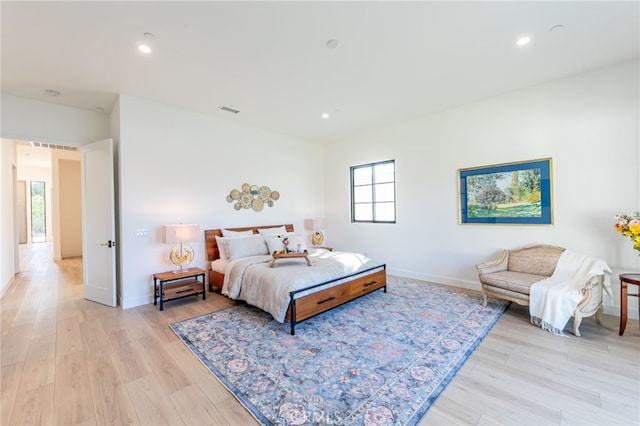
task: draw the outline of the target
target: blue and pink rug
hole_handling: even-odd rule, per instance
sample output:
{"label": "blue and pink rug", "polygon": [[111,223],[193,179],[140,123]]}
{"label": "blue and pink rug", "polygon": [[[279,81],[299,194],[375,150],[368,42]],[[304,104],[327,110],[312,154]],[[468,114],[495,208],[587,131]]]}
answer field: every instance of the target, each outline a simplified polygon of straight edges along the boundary
{"label": "blue and pink rug", "polygon": [[296,325],[296,336],[290,336],[288,323],[280,324],[269,315],[254,307],[242,305],[172,324],[171,328],[204,364],[251,413],[261,424],[304,425],[310,424],[345,425],[414,425],[420,420],[508,306],[508,302],[490,298],[486,307],[481,306],[483,298],[479,295],[388,276],[388,292],[378,291]]}

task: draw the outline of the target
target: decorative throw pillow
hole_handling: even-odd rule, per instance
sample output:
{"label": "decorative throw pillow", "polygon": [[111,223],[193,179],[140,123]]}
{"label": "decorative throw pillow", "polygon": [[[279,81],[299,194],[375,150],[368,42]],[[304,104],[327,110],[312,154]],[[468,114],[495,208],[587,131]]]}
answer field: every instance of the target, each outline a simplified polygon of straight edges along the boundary
{"label": "decorative throw pillow", "polygon": [[233,260],[251,256],[264,255],[268,254],[267,246],[264,239],[261,235],[254,235],[250,236],[233,238],[222,238],[222,246],[229,260]]}
{"label": "decorative throw pillow", "polygon": [[222,228],[221,231],[223,236],[221,237],[215,236],[219,252],[219,256],[221,260],[226,260],[229,258],[223,245],[224,238],[236,238],[250,236],[254,235],[252,230],[240,231],[234,231]]}
{"label": "decorative throw pillow", "polygon": [[219,258],[223,260],[227,260],[229,258],[228,257],[225,250],[223,246],[223,237],[215,236],[216,242],[218,248],[219,254]]}
{"label": "decorative throw pillow", "polygon": [[289,242],[288,247],[293,252],[302,251],[308,250],[304,238],[304,236],[292,233],[282,233],[284,234],[273,235],[269,235],[265,236],[265,238],[268,248],[269,253],[271,254],[275,251],[282,250],[284,249],[283,240],[284,238],[288,238]]}

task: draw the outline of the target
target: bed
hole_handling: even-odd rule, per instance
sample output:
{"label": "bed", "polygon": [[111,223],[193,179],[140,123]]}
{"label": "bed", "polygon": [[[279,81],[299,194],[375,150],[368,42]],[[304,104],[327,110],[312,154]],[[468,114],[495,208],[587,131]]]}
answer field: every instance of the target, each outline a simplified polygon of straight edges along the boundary
{"label": "bed", "polygon": [[[300,322],[320,314],[364,295],[380,289],[386,292],[386,265],[375,262],[359,254],[334,251],[323,248],[308,248],[311,267],[301,259],[281,259],[274,265],[270,249],[264,254],[236,257],[228,255],[232,248],[237,251],[242,237],[244,254],[250,241],[259,240],[260,233],[278,229],[295,239],[293,224],[263,226],[205,230],[205,236],[207,259],[207,271],[209,290],[219,292],[235,300],[242,300],[270,313],[280,322],[290,321],[290,334],[295,335],[295,326]],[[345,260],[349,267],[335,265],[335,260]],[[230,238],[229,233],[238,234],[235,238]],[[222,249],[219,243],[227,245]],[[223,239],[223,231],[228,236]],[[263,235],[264,240],[271,237]]]}

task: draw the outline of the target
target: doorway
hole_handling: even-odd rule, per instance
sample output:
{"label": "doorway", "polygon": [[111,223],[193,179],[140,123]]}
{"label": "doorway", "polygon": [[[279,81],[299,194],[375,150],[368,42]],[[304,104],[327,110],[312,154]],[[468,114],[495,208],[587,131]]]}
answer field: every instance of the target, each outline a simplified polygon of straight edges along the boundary
{"label": "doorway", "polygon": [[65,258],[82,256],[82,220],[80,172],[80,154],[77,148],[36,142],[16,141],[3,141],[3,143],[14,143],[16,147],[16,207],[15,222],[18,244],[41,243],[51,243],[53,250],[53,261],[58,261]]}

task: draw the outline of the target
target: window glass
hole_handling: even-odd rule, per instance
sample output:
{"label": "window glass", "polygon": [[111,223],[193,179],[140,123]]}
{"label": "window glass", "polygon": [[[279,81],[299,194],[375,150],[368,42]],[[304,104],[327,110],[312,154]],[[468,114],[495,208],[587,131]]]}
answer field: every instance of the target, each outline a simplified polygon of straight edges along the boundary
{"label": "window glass", "polygon": [[370,185],[372,182],[372,169],[368,167],[366,168],[358,168],[354,170],[353,177],[353,186],[366,185]]}
{"label": "window glass", "polygon": [[373,221],[373,212],[372,208],[373,204],[371,203],[367,203],[365,204],[357,204],[354,208],[355,216],[359,218],[360,221]]}
{"label": "window glass", "polygon": [[395,222],[395,211],[393,203],[377,203],[375,206],[375,210],[376,220],[378,221]]}
{"label": "window glass", "polygon": [[394,183],[385,183],[383,184],[379,184],[375,186],[375,198],[377,202],[390,202],[394,201],[395,196],[394,191]]}
{"label": "window glass", "polygon": [[375,183],[394,182],[394,163],[383,163],[377,165],[374,167],[375,175]]}
{"label": "window glass", "polygon": [[367,186],[355,187],[354,190],[354,203],[372,203],[372,196],[371,185]]}

